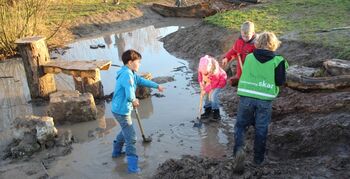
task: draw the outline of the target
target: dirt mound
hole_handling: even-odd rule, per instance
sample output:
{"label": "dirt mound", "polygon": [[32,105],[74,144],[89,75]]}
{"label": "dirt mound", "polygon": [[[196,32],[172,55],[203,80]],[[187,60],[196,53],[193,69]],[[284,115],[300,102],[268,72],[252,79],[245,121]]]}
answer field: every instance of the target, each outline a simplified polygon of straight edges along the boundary
{"label": "dirt mound", "polygon": [[[194,65],[198,63],[200,57],[206,55],[204,54],[209,54],[217,57],[221,55],[225,50],[230,48],[235,39],[239,37],[239,33],[233,33],[228,30],[223,29],[215,26],[207,25],[203,23],[200,25],[182,29],[165,37],[161,39],[164,43],[164,48],[171,53],[176,56],[180,58],[189,60],[190,64],[190,68],[194,69]],[[229,43],[224,43],[227,41]]]}
{"label": "dirt mound", "polygon": [[[230,30],[207,24],[205,22],[188,28],[182,29],[161,39],[164,43],[164,48],[177,57],[189,60],[192,63],[197,64],[200,57],[206,54],[210,54],[216,57],[220,60],[231,47],[236,39],[240,36],[240,32],[232,30]],[[335,54],[336,49],[329,49],[317,44],[310,44],[294,40],[285,39],[281,39],[282,44],[276,53],[280,54],[285,57],[290,65],[298,64],[299,65],[313,67],[318,67],[322,66],[322,62],[328,59],[334,58],[333,54]],[[193,67],[193,64],[189,66]]]}
{"label": "dirt mound", "polygon": [[310,157],[303,160],[296,159],[277,162],[266,162],[264,166],[259,167],[255,166],[248,162],[245,165],[245,172],[241,175],[235,174],[232,169],[233,163],[232,159],[221,160],[204,158],[193,156],[184,156],[183,158],[178,160],[172,159],[167,160],[158,168],[154,177],[153,178],[191,179],[197,179],[210,178],[214,179],[249,178],[314,178],[321,178],[325,176],[331,178],[348,178],[350,174],[349,170],[347,170],[350,166],[350,161],[348,157],[343,156],[329,157],[331,156],[317,157]]}

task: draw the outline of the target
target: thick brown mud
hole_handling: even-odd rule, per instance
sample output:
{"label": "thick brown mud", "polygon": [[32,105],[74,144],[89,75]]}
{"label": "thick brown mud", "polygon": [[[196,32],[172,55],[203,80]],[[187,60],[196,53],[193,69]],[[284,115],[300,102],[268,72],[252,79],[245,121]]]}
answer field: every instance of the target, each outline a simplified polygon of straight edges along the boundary
{"label": "thick brown mud", "polygon": [[[246,135],[246,154],[245,171],[242,175],[233,174],[232,169],[233,160],[231,156],[234,142],[233,135],[233,126],[227,125],[226,129],[230,136],[227,148],[229,155],[225,160],[221,160],[186,156],[179,160],[168,160],[158,168],[155,178],[311,178],[350,178],[350,172],[350,119],[350,89],[343,89],[336,91],[314,91],[310,92],[298,91],[283,86],[279,97],[274,101],[272,119],[269,129],[267,145],[267,160],[263,166],[257,167],[251,164],[253,151],[254,130],[251,126]],[[240,33],[230,31],[202,23],[196,26],[180,30],[163,38],[165,48],[177,56],[188,60],[194,71],[199,59],[203,54],[212,54],[220,60],[224,54],[231,46]],[[286,58],[290,65],[300,65],[312,67],[320,67],[323,61],[332,58],[336,49],[328,49],[319,45],[302,43],[295,40],[282,39],[282,45],[277,52]],[[222,105],[228,116],[227,121],[235,121],[239,98],[236,93],[236,88],[228,86],[223,92],[221,96]]]}

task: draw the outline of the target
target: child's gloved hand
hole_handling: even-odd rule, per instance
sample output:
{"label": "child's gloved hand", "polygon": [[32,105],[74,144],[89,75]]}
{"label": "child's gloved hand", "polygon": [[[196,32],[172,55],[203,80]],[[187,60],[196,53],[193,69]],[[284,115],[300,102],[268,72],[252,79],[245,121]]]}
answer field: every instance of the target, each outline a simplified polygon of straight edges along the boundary
{"label": "child's gloved hand", "polygon": [[239,81],[239,80],[240,79],[235,76],[232,77],[228,79],[231,86],[237,86]]}
{"label": "child's gloved hand", "polygon": [[133,107],[138,107],[139,105],[139,101],[140,100],[136,99],[133,101],[132,102]]}

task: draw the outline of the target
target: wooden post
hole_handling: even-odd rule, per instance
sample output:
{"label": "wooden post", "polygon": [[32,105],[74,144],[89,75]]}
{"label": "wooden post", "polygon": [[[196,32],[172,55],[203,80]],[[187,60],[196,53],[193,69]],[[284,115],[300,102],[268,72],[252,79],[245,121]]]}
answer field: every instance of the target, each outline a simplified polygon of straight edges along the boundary
{"label": "wooden post", "polygon": [[[75,89],[82,93],[90,92],[95,98],[101,98],[104,96],[103,87],[100,76],[100,71],[97,67],[95,70],[87,71],[82,71],[79,76],[73,76],[73,78],[75,85]],[[91,77],[92,75],[90,74],[93,74],[93,77]]]}
{"label": "wooden post", "polygon": [[41,65],[42,65],[50,61],[49,53],[46,45],[45,38],[40,36],[33,36],[35,37],[30,37],[19,39],[15,42],[18,46],[19,53],[21,54],[26,74],[27,80],[31,95],[32,99],[41,97],[42,98],[48,98],[49,94],[56,91],[56,86],[53,74],[45,74]]}

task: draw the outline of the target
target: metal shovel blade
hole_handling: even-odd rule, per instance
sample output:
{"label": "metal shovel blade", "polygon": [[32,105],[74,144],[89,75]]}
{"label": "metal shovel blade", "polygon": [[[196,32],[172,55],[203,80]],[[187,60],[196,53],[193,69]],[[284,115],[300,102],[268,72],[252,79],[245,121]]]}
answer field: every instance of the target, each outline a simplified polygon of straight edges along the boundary
{"label": "metal shovel blade", "polygon": [[143,143],[148,143],[152,142],[152,138],[150,136],[148,137],[144,137],[146,136],[142,135],[143,139]]}
{"label": "metal shovel blade", "polygon": [[196,120],[194,123],[193,127],[197,127],[200,128],[202,127],[202,123],[199,118],[198,116]]}

